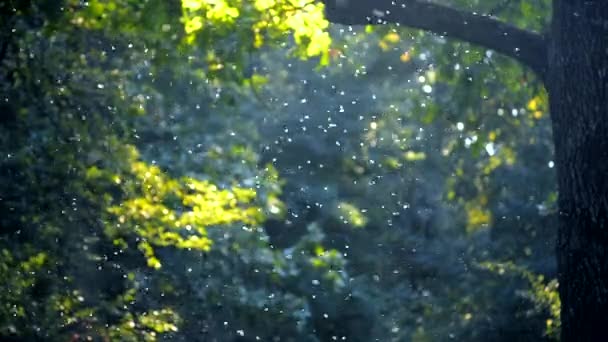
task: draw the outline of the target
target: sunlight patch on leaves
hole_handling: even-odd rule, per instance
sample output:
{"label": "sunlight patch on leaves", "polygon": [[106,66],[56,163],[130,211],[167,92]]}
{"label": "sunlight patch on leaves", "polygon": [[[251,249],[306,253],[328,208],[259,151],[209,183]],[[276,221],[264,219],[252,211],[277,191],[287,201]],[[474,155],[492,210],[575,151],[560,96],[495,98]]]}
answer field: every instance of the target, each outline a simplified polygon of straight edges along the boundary
{"label": "sunlight patch on leaves", "polygon": [[329,23],[325,18],[323,4],[302,0],[258,0],[254,1],[234,0],[182,0],[182,20],[186,34],[186,43],[195,44],[197,40],[216,40],[235,35],[252,37],[247,47],[257,49],[266,44],[274,44],[284,41],[287,33],[292,36],[296,46],[295,55],[301,58],[321,57],[321,64],[326,64],[329,60],[329,47],[331,43],[331,39],[327,30]]}
{"label": "sunlight patch on leaves", "polygon": [[[117,237],[134,233],[137,237],[139,250],[145,255],[149,267],[160,268],[162,264],[155,254],[155,247],[172,247],[191,250],[209,251],[213,243],[207,236],[208,227],[230,225],[238,222],[247,225],[255,225],[262,221],[261,209],[251,204],[256,198],[256,192],[252,189],[236,187],[229,189],[221,189],[210,182],[189,177],[174,179],[163,172],[159,167],[134,159],[131,163],[130,174],[124,176],[132,189],[119,204],[111,206],[108,210],[118,222],[108,230],[109,234]],[[125,239],[116,239],[121,243]]]}
{"label": "sunlight patch on leaves", "polygon": [[483,269],[490,271],[502,276],[508,275],[521,277],[528,281],[530,289],[522,295],[534,304],[536,310],[547,312],[548,316],[545,321],[546,329],[544,335],[554,340],[559,340],[561,328],[561,302],[558,291],[558,279],[546,280],[544,276],[532,272],[524,267],[516,265],[512,262],[483,262],[478,265]]}

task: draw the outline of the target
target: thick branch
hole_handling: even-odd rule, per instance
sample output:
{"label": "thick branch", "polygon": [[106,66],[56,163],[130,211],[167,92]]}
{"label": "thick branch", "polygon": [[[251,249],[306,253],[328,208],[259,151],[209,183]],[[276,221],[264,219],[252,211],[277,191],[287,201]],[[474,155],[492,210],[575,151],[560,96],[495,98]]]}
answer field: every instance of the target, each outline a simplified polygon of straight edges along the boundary
{"label": "thick branch", "polygon": [[393,23],[409,27],[423,29],[444,36],[452,37],[491,49],[516,59],[531,68],[542,76],[547,66],[547,45],[543,37],[539,34],[521,29],[488,16],[462,11],[449,7],[420,0],[321,0],[325,3],[327,19],[331,22],[350,25],[385,24]]}

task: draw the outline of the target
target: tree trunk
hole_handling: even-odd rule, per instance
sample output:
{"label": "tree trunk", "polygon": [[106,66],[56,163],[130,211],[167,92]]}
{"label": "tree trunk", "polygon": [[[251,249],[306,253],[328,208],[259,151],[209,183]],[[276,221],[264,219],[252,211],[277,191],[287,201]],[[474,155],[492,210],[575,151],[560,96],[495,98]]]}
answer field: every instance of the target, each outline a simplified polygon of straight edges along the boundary
{"label": "tree trunk", "polygon": [[562,341],[608,341],[608,77],[608,1],[602,0],[587,1],[581,0],[554,0],[551,43],[549,57],[548,89],[550,96],[556,163],[558,178],[560,217],[557,250],[560,293],[562,304]]}

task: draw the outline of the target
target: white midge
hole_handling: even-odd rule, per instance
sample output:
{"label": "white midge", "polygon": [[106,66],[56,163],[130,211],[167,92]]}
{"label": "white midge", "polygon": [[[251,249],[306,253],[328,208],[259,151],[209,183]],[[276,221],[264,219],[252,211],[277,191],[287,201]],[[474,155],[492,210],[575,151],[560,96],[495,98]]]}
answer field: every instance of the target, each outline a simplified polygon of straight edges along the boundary
{"label": "white midge", "polygon": [[279,214],[280,212],[280,208],[277,206],[273,205],[272,204],[269,208],[270,213],[275,214]]}
{"label": "white midge", "polygon": [[464,143],[466,148],[468,148],[477,140],[473,138],[476,138],[476,136],[473,137],[469,137],[465,138],[465,139]]}
{"label": "white midge", "polygon": [[485,149],[487,153],[491,156],[493,156],[494,155],[496,151],[494,143],[490,142],[491,143],[486,144]]}

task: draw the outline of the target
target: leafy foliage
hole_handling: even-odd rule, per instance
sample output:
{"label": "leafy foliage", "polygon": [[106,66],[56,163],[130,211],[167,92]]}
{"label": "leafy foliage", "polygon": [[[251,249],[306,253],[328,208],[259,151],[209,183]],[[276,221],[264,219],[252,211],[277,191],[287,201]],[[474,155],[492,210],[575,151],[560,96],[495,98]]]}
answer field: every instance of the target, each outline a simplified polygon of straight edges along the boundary
{"label": "leafy foliage", "polygon": [[[546,340],[559,338],[559,301],[551,243],[554,237],[556,198],[546,92],[530,72],[490,51],[408,29],[392,27],[329,27],[321,3],[295,0],[197,0],[167,1],[97,0],[85,2],[67,1],[10,1],[0,4],[3,19],[0,43],[0,155],[0,291],[0,338],[17,340],[224,341],[261,340],[325,341],[478,340]],[[449,1],[449,5],[478,8],[523,27],[541,31],[547,22],[548,1],[473,2]]]}

